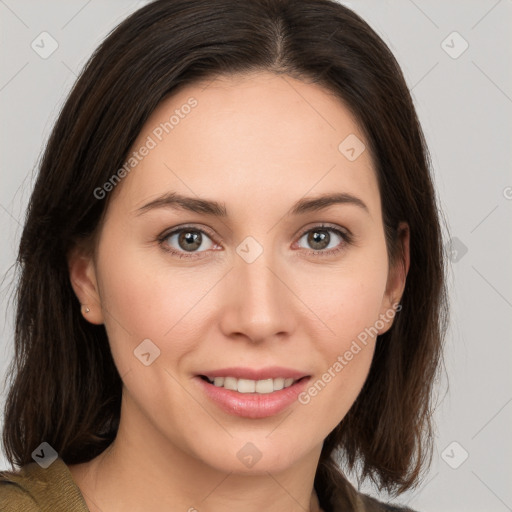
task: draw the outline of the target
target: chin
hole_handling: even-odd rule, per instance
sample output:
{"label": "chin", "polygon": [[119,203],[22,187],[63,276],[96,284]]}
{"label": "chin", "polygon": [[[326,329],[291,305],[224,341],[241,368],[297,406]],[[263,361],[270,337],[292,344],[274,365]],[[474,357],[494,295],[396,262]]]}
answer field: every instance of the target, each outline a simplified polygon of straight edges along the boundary
{"label": "chin", "polygon": [[[224,440],[223,445],[217,436],[212,442],[207,453],[198,453],[196,444],[196,456],[205,463],[219,471],[227,473],[259,475],[282,472],[296,465],[299,460],[306,456],[307,441],[298,439],[294,443],[288,436],[288,443],[284,443],[281,435],[276,440],[267,432],[253,433]],[[211,446],[215,446],[216,450],[211,450]],[[315,449],[311,445],[311,450]]]}

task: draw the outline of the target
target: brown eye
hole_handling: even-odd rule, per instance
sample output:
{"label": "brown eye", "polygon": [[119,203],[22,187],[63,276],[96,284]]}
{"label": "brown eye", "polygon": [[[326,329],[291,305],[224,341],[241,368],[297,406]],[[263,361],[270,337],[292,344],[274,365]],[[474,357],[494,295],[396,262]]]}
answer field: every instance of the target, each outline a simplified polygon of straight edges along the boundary
{"label": "brown eye", "polygon": [[310,231],[307,235],[307,241],[314,250],[322,250],[328,247],[331,238],[329,232],[326,230],[316,230]]}
{"label": "brown eye", "polygon": [[315,251],[324,252],[328,254],[339,249],[340,245],[343,246],[350,241],[349,239],[349,235],[335,228],[319,226],[304,232],[299,241],[305,238],[308,247],[303,247]]}
{"label": "brown eye", "polygon": [[[309,250],[310,253],[314,253],[314,256],[331,256],[346,248],[346,246],[352,242],[352,235],[349,233],[333,227],[321,225],[323,226],[317,226],[304,232],[298,242],[298,246]],[[305,240],[305,245],[300,243],[302,239]]]}
{"label": "brown eye", "polygon": [[186,227],[184,228],[176,229],[160,237],[159,241],[164,247],[164,249],[181,257],[187,257],[188,252],[192,257],[194,253],[202,253],[214,247],[215,245],[208,234],[202,230],[197,228]]}
{"label": "brown eye", "polygon": [[202,234],[197,231],[192,231],[186,230],[188,231],[183,231],[179,233],[178,239],[178,243],[181,248],[187,251],[193,251],[197,249],[201,246],[202,240]]}

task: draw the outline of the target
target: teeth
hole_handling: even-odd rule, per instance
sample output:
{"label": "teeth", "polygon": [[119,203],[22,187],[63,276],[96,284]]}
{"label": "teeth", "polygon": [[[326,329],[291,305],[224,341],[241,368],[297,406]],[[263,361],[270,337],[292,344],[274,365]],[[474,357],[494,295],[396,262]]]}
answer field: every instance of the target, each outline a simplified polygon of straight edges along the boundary
{"label": "teeth", "polygon": [[237,391],[237,379],[233,377],[225,377],[224,383],[223,386],[226,389]]}
{"label": "teeth", "polygon": [[234,377],[207,377],[209,381],[217,387],[223,387],[229,390],[237,391],[241,393],[251,393],[268,394],[291,386],[296,380],[292,378],[281,378],[258,380],[258,381],[247,379],[238,379]]}
{"label": "teeth", "polygon": [[213,381],[214,385],[218,387],[220,387],[224,386],[225,377],[215,377]]}
{"label": "teeth", "polygon": [[273,379],[273,386],[274,390],[280,390],[284,388],[284,384],[285,380],[284,378],[275,378],[277,379]]}
{"label": "teeth", "polygon": [[255,382],[255,392],[262,394],[265,394],[270,393],[274,391],[274,388],[273,379],[268,379],[264,380],[260,380]]}
{"label": "teeth", "polygon": [[238,379],[238,386],[237,388],[239,393],[255,393],[256,383],[254,380],[242,379]]}

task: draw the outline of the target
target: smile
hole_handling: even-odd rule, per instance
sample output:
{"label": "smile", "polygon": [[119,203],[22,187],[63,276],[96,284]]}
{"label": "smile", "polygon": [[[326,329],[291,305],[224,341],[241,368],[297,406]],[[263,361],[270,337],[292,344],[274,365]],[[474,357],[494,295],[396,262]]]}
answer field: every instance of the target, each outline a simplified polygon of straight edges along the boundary
{"label": "smile", "polygon": [[267,394],[287,388],[291,386],[300,379],[286,378],[282,377],[259,380],[244,379],[231,376],[223,377],[216,377],[200,376],[214,386],[242,393],[250,393]]}
{"label": "smile", "polygon": [[299,394],[303,391],[311,377],[305,372],[294,369],[274,366],[260,369],[233,367],[216,370],[210,369],[195,375],[194,380],[203,394],[216,406],[230,415],[254,419],[274,416],[286,410],[296,402]]}

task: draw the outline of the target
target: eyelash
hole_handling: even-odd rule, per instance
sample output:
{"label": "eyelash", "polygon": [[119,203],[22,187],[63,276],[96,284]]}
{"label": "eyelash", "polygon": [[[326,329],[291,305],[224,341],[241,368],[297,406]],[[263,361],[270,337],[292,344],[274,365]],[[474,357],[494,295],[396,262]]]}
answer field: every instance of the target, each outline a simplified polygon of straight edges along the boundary
{"label": "eyelash", "polygon": [[[323,257],[331,257],[344,250],[346,245],[350,245],[353,241],[352,234],[347,231],[343,231],[334,227],[322,224],[308,229],[301,233],[298,239],[299,240],[306,234],[316,231],[329,231],[333,232],[342,238],[343,242],[335,248],[328,250],[308,250],[306,254]],[[212,235],[205,230],[192,226],[185,226],[166,232],[158,236],[157,241],[163,250],[181,259],[186,258],[200,259],[204,256],[197,256],[197,254],[208,251],[192,252],[189,254],[167,247],[165,243],[172,235],[185,231],[192,231],[201,233],[212,239]]]}

